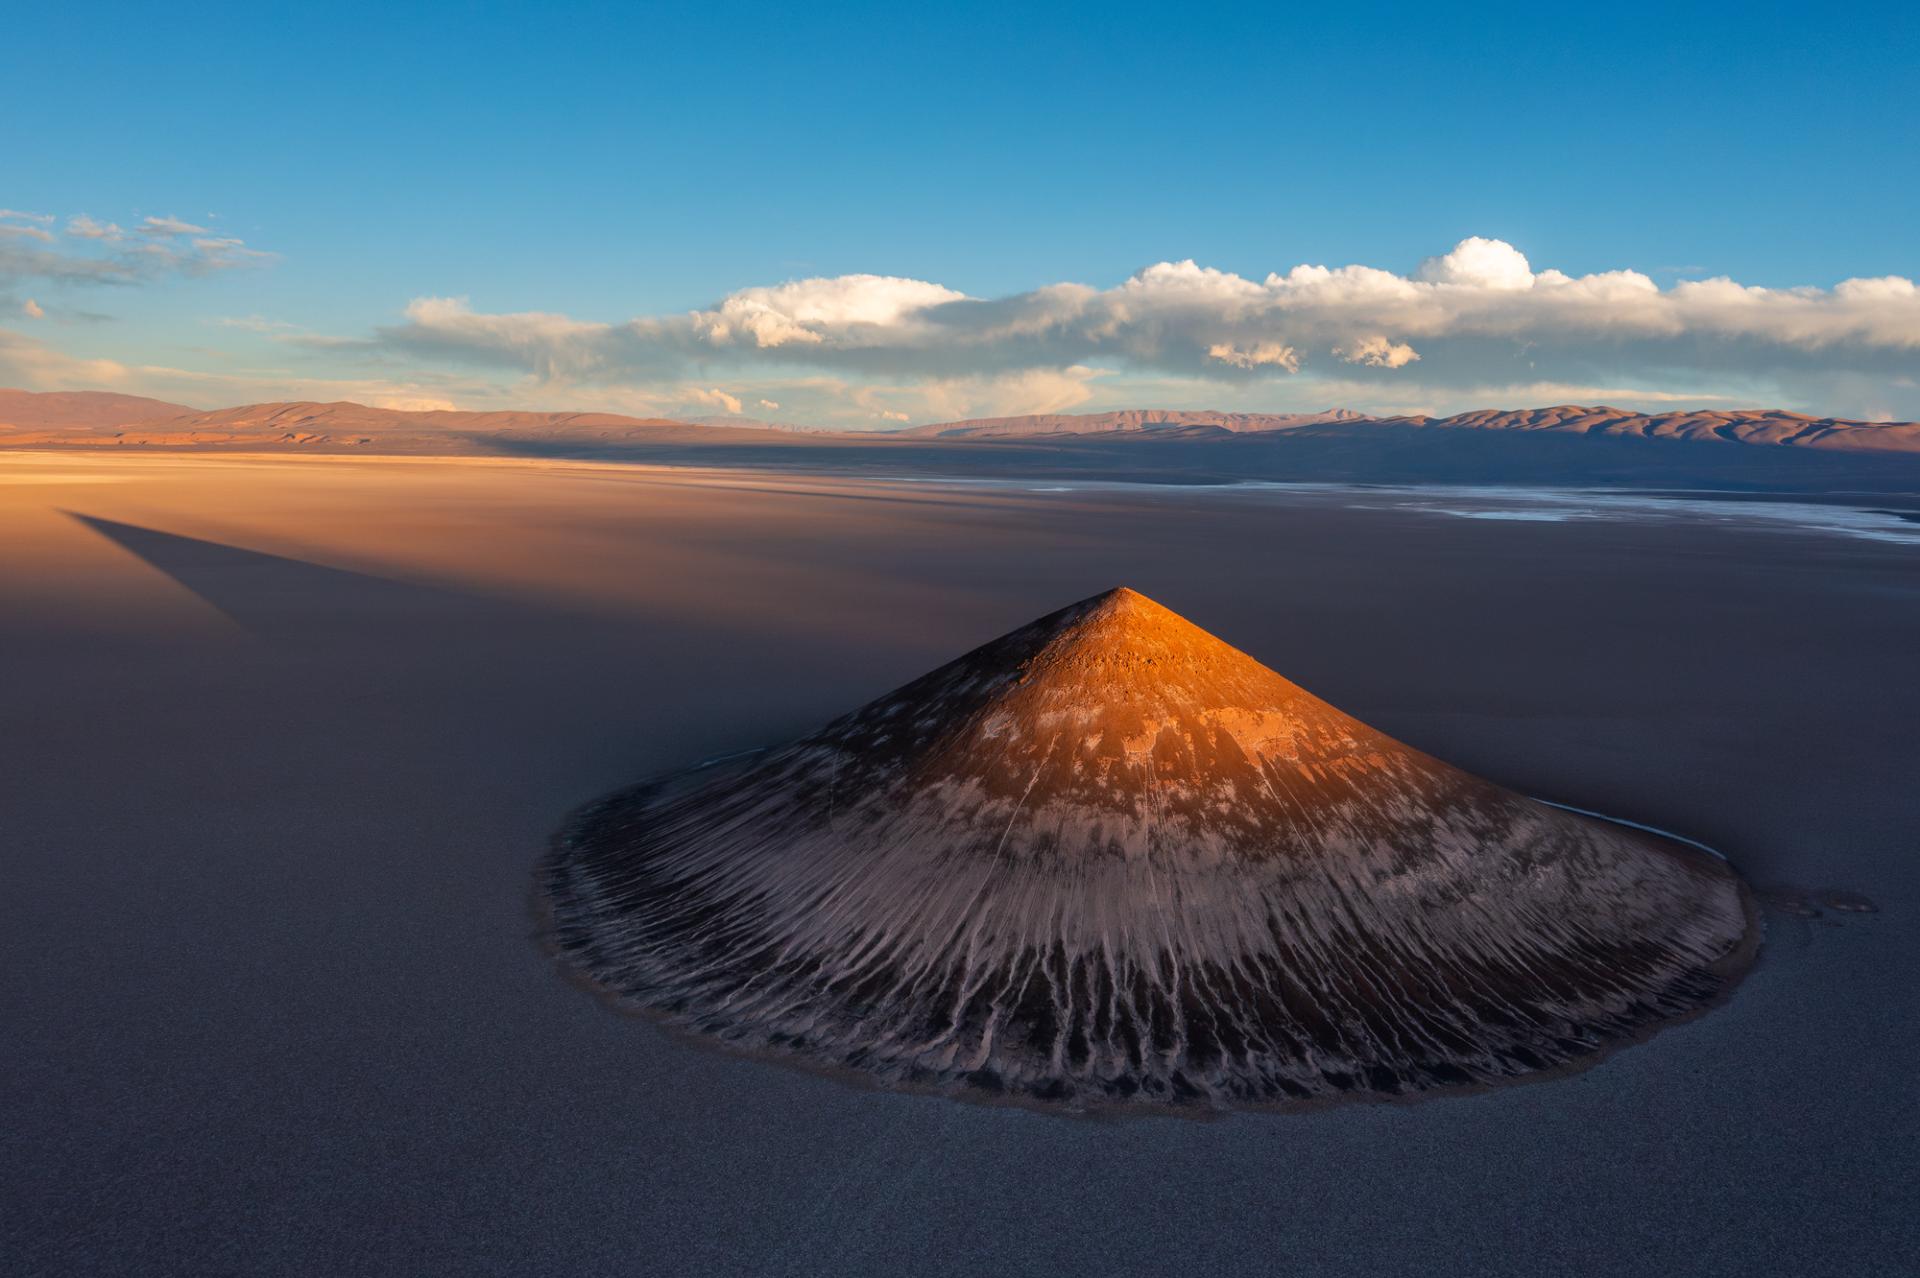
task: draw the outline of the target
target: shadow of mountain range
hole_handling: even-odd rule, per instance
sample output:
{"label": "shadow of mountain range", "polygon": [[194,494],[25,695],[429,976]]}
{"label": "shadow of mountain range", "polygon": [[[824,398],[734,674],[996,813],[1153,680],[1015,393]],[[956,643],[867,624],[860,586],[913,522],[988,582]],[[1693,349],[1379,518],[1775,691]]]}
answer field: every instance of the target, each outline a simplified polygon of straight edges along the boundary
{"label": "shadow of mountain range", "polygon": [[1920,456],[1735,443],[1535,432],[1446,430],[1370,422],[1257,433],[1158,431],[954,441],[792,435],[781,439],[569,439],[562,436],[473,435],[465,442],[477,451],[511,456],[858,475],[1211,484],[1252,481],[1400,485],[1519,485],[1594,488],[1652,488],[1728,492],[1920,494]]}

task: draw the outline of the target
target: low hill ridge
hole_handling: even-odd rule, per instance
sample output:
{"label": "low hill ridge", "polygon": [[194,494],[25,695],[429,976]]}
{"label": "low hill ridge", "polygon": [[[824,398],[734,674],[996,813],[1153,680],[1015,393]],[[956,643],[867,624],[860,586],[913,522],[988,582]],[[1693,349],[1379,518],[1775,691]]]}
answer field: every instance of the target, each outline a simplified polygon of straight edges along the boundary
{"label": "low hill ridge", "polygon": [[783,432],[697,425],[677,419],[636,417],[600,412],[500,410],[486,411],[385,408],[348,401],[292,401],[256,403],[203,412],[150,400],[122,406],[129,397],[83,392],[56,397],[62,400],[86,399],[87,411],[71,410],[64,419],[36,407],[50,397],[26,392],[0,392],[20,399],[25,424],[0,430],[0,446],[112,446],[295,449],[415,453],[481,454],[547,447],[581,449],[643,441],[658,443],[696,442],[709,436],[779,435]]}
{"label": "low hill ridge", "polygon": [[17,434],[42,431],[57,432],[81,431],[186,415],[200,411],[185,405],[133,395],[99,391],[41,392],[0,388],[0,445],[11,441]]}

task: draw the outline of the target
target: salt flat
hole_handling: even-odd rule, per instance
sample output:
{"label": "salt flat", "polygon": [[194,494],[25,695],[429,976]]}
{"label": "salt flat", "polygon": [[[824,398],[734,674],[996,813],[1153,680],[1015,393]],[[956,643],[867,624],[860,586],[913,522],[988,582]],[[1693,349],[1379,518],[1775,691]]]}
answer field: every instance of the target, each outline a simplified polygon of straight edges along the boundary
{"label": "salt flat", "polygon": [[[216,1272],[1215,1273],[1893,1273],[1919,1246],[1911,992],[1920,976],[1920,743],[1920,547],[1786,519],[1700,516],[1461,519],[1451,511],[1564,509],[1418,494],[972,485],[509,460],[8,455],[0,466],[0,1017],[9,1028],[0,1104],[7,1149],[0,1248],[12,1273]],[[860,1089],[677,1041],[572,987],[532,941],[531,868],[568,809],[642,774],[792,735],[1040,612],[1119,583],[1141,589],[1381,730],[1527,793],[1672,829],[1722,850],[1771,895],[1862,893],[1880,912],[1769,910],[1762,958],[1728,1005],[1571,1078],[1462,1098],[1217,1120],[1097,1122]]]}

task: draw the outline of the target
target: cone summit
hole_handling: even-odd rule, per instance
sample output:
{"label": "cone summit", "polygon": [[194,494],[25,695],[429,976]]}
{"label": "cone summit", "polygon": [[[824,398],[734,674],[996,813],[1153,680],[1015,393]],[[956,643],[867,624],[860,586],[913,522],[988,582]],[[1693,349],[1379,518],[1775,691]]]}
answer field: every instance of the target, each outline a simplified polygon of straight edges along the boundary
{"label": "cone summit", "polygon": [[726,1042],[913,1085],[958,1087],[1080,1104],[1267,1103],[1489,1083],[1569,1064],[1704,1005],[1728,986],[1750,950],[1746,892],[1724,863],[1657,836],[1545,806],[1453,768],[1370,729],[1144,596],[1123,587],[1080,602],[1000,638],[795,742],[728,770],[691,771],[621,793],[577,815],[542,869],[554,946],[607,992]]}

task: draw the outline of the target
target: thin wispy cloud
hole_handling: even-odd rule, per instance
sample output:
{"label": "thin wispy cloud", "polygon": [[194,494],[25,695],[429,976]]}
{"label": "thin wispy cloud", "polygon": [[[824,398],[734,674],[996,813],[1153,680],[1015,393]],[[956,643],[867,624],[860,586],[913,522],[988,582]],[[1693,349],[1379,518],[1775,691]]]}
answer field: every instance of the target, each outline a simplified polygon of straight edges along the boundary
{"label": "thin wispy cloud", "polygon": [[181,276],[198,276],[270,263],[277,255],[250,246],[240,237],[217,234],[207,227],[172,217],[143,217],[130,232],[119,224],[82,213],[71,216],[62,225],[54,215],[0,210],[0,288],[38,279],[56,285],[134,285]]}
{"label": "thin wispy cloud", "polygon": [[190,223],[174,217],[162,217],[148,216],[143,218],[137,229],[142,234],[152,236],[186,236],[211,234],[210,228]]}
{"label": "thin wispy cloud", "polygon": [[118,242],[125,238],[126,233],[118,224],[99,221],[86,214],[79,214],[68,220],[65,234],[78,239]]}
{"label": "thin wispy cloud", "polygon": [[53,242],[54,235],[47,227],[50,219],[36,215],[13,210],[0,209],[0,238],[29,239],[44,243]]}
{"label": "thin wispy cloud", "polygon": [[[422,368],[393,369],[352,376],[294,364],[250,366],[216,350],[225,366],[214,370],[71,355],[35,335],[0,326],[0,385],[43,391],[108,389],[198,404],[218,405],[287,400],[348,400],[378,407],[412,410],[589,409],[647,417],[684,417],[717,411],[740,413],[747,394],[696,383],[669,383],[643,388],[606,386],[568,395],[565,403],[554,403],[552,387],[529,380],[507,383],[479,375]],[[810,404],[845,401],[853,389],[830,379],[817,379],[817,385],[797,387]],[[760,408],[779,408],[779,402],[761,399]],[[276,322],[263,320],[257,327],[270,332]],[[256,327],[243,321],[226,327]]]}
{"label": "thin wispy cloud", "polygon": [[243,316],[218,317],[213,322],[220,327],[236,329],[267,335],[274,335],[296,331],[298,326],[283,320],[276,320],[257,314]]}
{"label": "thin wispy cloud", "polygon": [[191,403],[220,405],[291,399],[348,400],[386,407],[517,407],[518,403],[498,387],[469,378],[429,373],[383,377],[330,377],[291,367],[230,368],[218,371],[70,355],[33,335],[0,327],[0,385],[35,390],[114,390]]}
{"label": "thin wispy cloud", "polygon": [[77,358],[26,334],[0,327],[0,385],[39,390],[92,389],[124,389],[134,372],[125,365],[114,360]]}

